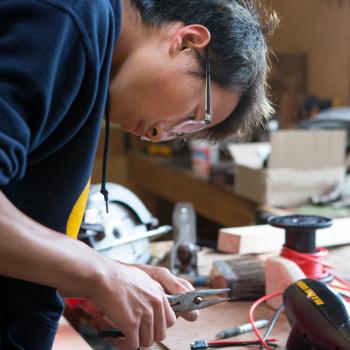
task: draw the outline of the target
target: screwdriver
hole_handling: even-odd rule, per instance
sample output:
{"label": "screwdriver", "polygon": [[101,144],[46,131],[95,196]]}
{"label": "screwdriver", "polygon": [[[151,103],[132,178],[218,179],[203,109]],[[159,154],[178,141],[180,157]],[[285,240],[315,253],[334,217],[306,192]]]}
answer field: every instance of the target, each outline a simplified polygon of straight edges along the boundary
{"label": "screwdriver", "polygon": [[[215,338],[220,339],[229,338],[227,337],[232,337],[252,331],[253,329],[252,325],[249,323],[231,328],[226,329],[222,331],[215,335]],[[258,330],[259,329],[264,328],[268,325],[269,321],[264,319],[254,322],[254,323]]]}

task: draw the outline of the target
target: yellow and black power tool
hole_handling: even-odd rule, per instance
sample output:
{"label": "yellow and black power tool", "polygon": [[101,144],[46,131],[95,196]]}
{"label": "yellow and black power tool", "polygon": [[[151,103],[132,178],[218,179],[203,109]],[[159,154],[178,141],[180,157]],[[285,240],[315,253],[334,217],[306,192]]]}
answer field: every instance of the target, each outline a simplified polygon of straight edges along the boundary
{"label": "yellow and black power tool", "polygon": [[350,350],[350,320],[349,311],[346,304],[340,296],[324,283],[316,280],[308,279],[304,279],[298,281],[287,288],[283,294],[284,306],[285,311],[292,330],[289,336],[286,348],[289,350]]}

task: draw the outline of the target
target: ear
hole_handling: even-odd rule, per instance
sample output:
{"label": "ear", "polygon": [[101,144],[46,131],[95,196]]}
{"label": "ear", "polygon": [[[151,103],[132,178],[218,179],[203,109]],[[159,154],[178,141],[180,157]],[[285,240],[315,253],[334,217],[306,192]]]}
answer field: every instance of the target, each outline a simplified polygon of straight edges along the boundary
{"label": "ear", "polygon": [[211,35],[208,29],[204,26],[197,24],[192,25],[184,26],[175,33],[171,39],[169,49],[172,54],[176,53],[181,51],[194,49],[198,50],[203,49],[209,45],[211,39]]}

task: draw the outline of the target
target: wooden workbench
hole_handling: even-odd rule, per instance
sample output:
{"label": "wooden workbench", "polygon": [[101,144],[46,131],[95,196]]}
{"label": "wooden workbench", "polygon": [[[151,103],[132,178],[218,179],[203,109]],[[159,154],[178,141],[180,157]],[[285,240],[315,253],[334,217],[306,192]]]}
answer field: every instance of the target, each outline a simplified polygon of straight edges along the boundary
{"label": "wooden workbench", "polygon": [[[216,305],[206,309],[201,310],[199,319],[195,322],[191,323],[179,318],[174,326],[168,330],[167,337],[157,348],[153,347],[152,350],[183,350],[190,349],[189,344],[195,340],[213,340],[215,334],[224,329],[243,324],[248,322],[248,311],[253,302],[230,302]],[[350,260],[348,259],[350,252],[350,245],[330,248],[330,254],[327,260],[335,266],[337,274],[341,276],[349,279],[350,275]],[[280,317],[271,334],[271,338],[277,338],[283,349],[288,338],[291,329],[284,313]],[[199,271],[204,274],[208,272],[210,267],[209,262],[216,258],[224,259],[225,255],[208,250],[199,255]],[[255,320],[262,319],[271,319],[275,311],[264,304],[257,308],[255,315]],[[256,340],[255,335],[252,333],[233,338],[236,340]],[[226,349],[235,349],[233,346]],[[248,349],[248,347],[242,347],[242,349]],[[227,254],[226,258],[230,258]]]}
{"label": "wooden workbench", "polygon": [[145,192],[150,195],[164,199],[173,203],[184,201],[191,202],[198,214],[222,226],[244,226],[256,223],[256,205],[241,198],[234,193],[233,190],[223,189],[195,176],[190,170],[174,166],[170,160],[147,156],[135,152],[128,155],[128,177],[132,185],[132,188],[136,193]]}
{"label": "wooden workbench", "polygon": [[[191,323],[181,319],[178,320],[175,326],[169,329],[166,340],[162,343],[167,350],[183,350],[190,349],[190,343],[196,340],[214,340],[215,334],[227,328],[244,324],[248,322],[248,314],[251,302],[234,302],[219,304],[210,308],[201,310],[199,319],[195,322]],[[289,333],[290,333],[290,327],[286,319],[285,314],[282,314],[272,332],[270,338],[276,338],[281,346],[284,347]],[[274,311],[263,304],[255,313],[255,320],[262,319],[272,319]],[[227,340],[241,341],[244,340],[256,340],[254,333],[250,332],[233,338],[228,338]],[[233,347],[228,347],[224,349],[236,349]],[[247,349],[252,347],[241,347],[241,349]],[[262,334],[265,332],[262,329]]]}
{"label": "wooden workbench", "polygon": [[[143,350],[183,350],[190,349],[189,344],[195,340],[212,340],[215,334],[224,329],[242,324],[247,323],[249,309],[252,303],[250,302],[234,302],[220,304],[201,310],[199,319],[195,322],[188,322],[183,319],[179,318],[174,326],[168,330],[166,339],[160,344],[155,344],[151,347]],[[69,349],[90,349],[86,343],[80,339],[77,333],[63,320],[54,349],[60,350]],[[336,266],[336,271],[338,275],[349,278],[350,274],[350,261],[348,257],[350,253],[350,245],[346,246],[336,247],[330,250],[330,254],[327,260]],[[221,254],[211,249],[206,248],[199,252],[198,261],[198,266],[200,274],[205,275],[209,273],[213,260],[224,259],[229,259],[233,256],[229,254]],[[290,331],[289,325],[284,314],[282,314],[278,322],[274,328],[270,336],[278,339],[280,344],[285,345]],[[255,313],[255,319],[271,319],[275,311],[265,305],[260,305]],[[171,248],[172,242],[155,242],[151,244],[155,248],[161,248],[168,251]],[[249,333],[236,338],[235,340],[255,339],[254,333]],[[76,343],[80,346],[69,346]],[[235,349],[232,347],[226,349]]]}

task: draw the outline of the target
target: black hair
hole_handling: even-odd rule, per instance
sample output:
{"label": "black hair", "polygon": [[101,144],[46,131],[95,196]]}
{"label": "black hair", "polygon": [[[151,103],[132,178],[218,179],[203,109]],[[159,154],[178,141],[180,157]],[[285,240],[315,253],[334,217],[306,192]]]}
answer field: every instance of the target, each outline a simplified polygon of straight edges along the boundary
{"label": "black hair", "polygon": [[273,108],[269,100],[267,90],[268,57],[269,53],[267,42],[267,38],[273,31],[278,22],[277,16],[274,12],[263,7],[259,0],[130,0],[139,11],[145,23],[156,26],[162,26],[179,20],[186,25],[195,24],[200,24],[208,28],[211,34],[211,41],[207,50],[211,68],[211,78],[223,87],[238,92],[241,96],[239,104],[229,117],[219,124],[197,134],[195,138],[203,138],[209,141],[217,142],[238,134],[244,134],[268,118],[273,112]]}

